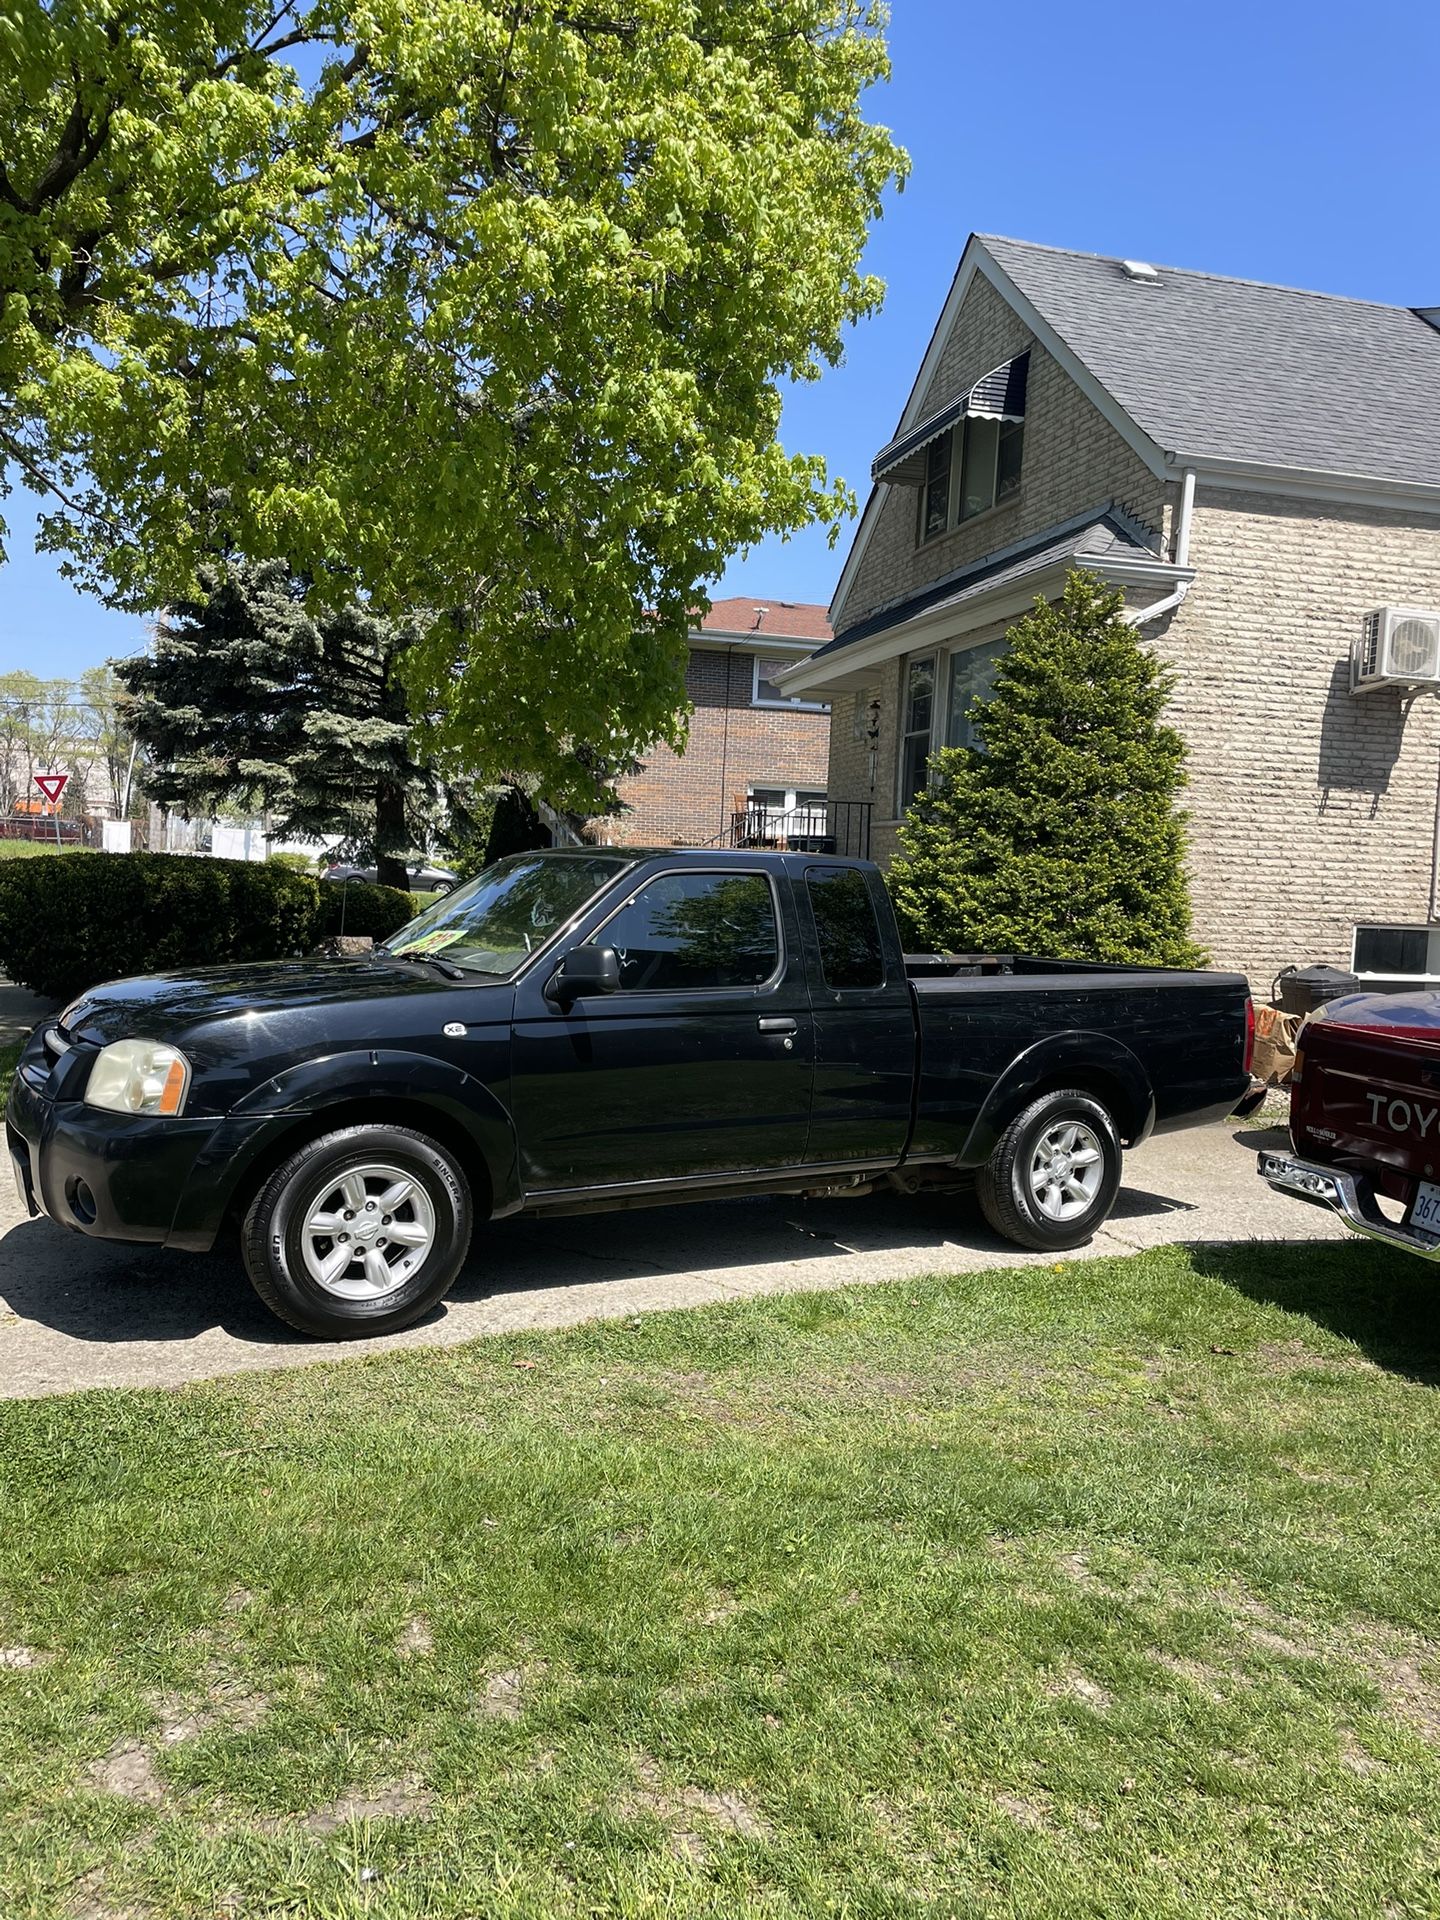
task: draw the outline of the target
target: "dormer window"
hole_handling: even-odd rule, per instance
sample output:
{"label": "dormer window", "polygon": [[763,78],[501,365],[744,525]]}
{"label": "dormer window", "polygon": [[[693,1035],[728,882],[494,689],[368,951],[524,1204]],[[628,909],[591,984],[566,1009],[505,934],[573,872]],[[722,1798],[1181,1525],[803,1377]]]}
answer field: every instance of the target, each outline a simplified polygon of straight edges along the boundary
{"label": "dormer window", "polygon": [[1029,352],[994,368],[959,399],[889,445],[873,463],[873,478],[916,487],[919,493],[919,538],[922,544],[939,537],[1012,495],[1020,485]]}

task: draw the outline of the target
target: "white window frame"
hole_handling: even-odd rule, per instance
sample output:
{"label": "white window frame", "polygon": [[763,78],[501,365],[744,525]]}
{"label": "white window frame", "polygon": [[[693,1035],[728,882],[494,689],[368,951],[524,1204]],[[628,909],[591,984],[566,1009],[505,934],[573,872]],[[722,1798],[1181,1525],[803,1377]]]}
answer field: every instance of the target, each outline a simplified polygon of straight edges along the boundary
{"label": "white window frame", "polygon": [[[1440,984],[1440,923],[1416,923],[1382,922],[1377,920],[1358,923],[1352,928],[1351,969],[1361,983],[1376,981],[1396,981],[1422,986]],[[1425,932],[1428,939],[1427,958],[1430,970],[1422,973],[1390,972],[1360,969],[1357,963],[1357,953],[1361,931]]]}
{"label": "white window frame", "polygon": [[826,712],[830,710],[828,703],[806,699],[798,695],[792,697],[762,698],[760,694],[762,655],[758,654],[752,655],[752,675],[751,704],[752,708],[789,711]]}

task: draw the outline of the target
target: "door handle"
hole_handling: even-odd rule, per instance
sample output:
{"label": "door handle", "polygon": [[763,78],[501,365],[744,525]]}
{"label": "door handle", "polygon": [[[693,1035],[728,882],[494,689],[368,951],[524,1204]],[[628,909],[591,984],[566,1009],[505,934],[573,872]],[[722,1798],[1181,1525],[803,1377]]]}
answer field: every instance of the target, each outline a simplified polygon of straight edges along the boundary
{"label": "door handle", "polygon": [[796,1020],[789,1017],[760,1017],[757,1022],[760,1033],[783,1034],[794,1034],[798,1029]]}

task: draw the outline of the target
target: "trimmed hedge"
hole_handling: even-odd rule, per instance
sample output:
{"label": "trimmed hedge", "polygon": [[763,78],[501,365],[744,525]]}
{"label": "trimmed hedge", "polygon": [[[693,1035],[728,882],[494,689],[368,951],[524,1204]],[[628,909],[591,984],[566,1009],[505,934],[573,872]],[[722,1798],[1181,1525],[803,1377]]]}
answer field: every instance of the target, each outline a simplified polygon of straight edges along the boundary
{"label": "trimmed hedge", "polygon": [[318,934],[327,938],[343,931],[346,936],[369,936],[381,942],[415,916],[419,908],[410,893],[385,886],[358,881],[338,882],[320,881],[318,885],[319,899]]}
{"label": "trimmed hedge", "polygon": [[[39,994],[65,1000],[100,981],[163,970],[286,957],[306,952],[329,932],[332,914],[338,926],[339,902],[326,897],[340,889],[273,864],[146,853],[86,855],[9,863],[0,872],[0,965],[11,979]],[[369,886],[364,893],[385,895],[384,903],[366,903],[364,927],[351,925],[357,903],[347,902],[346,931],[369,932],[383,920],[389,933],[412,916],[409,895]]]}

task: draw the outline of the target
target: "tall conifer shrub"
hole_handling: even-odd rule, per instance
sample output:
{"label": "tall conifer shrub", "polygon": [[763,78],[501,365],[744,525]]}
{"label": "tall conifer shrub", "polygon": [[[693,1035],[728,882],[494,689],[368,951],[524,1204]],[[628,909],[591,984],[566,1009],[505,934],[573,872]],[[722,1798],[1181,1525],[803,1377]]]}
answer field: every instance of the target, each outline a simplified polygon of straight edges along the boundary
{"label": "tall conifer shrub", "polygon": [[902,850],[888,877],[908,944],[922,950],[1007,951],[1104,961],[1183,966],[1203,964],[1204,956],[1192,941],[1181,795],[1185,781],[1183,740],[1164,720],[1170,676],[1121,616],[1122,598],[1090,573],[1073,572],[1058,603],[1041,601],[1012,628],[990,699],[973,709],[981,747],[942,750],[932,761],[933,783],[915,802],[899,834]]}

